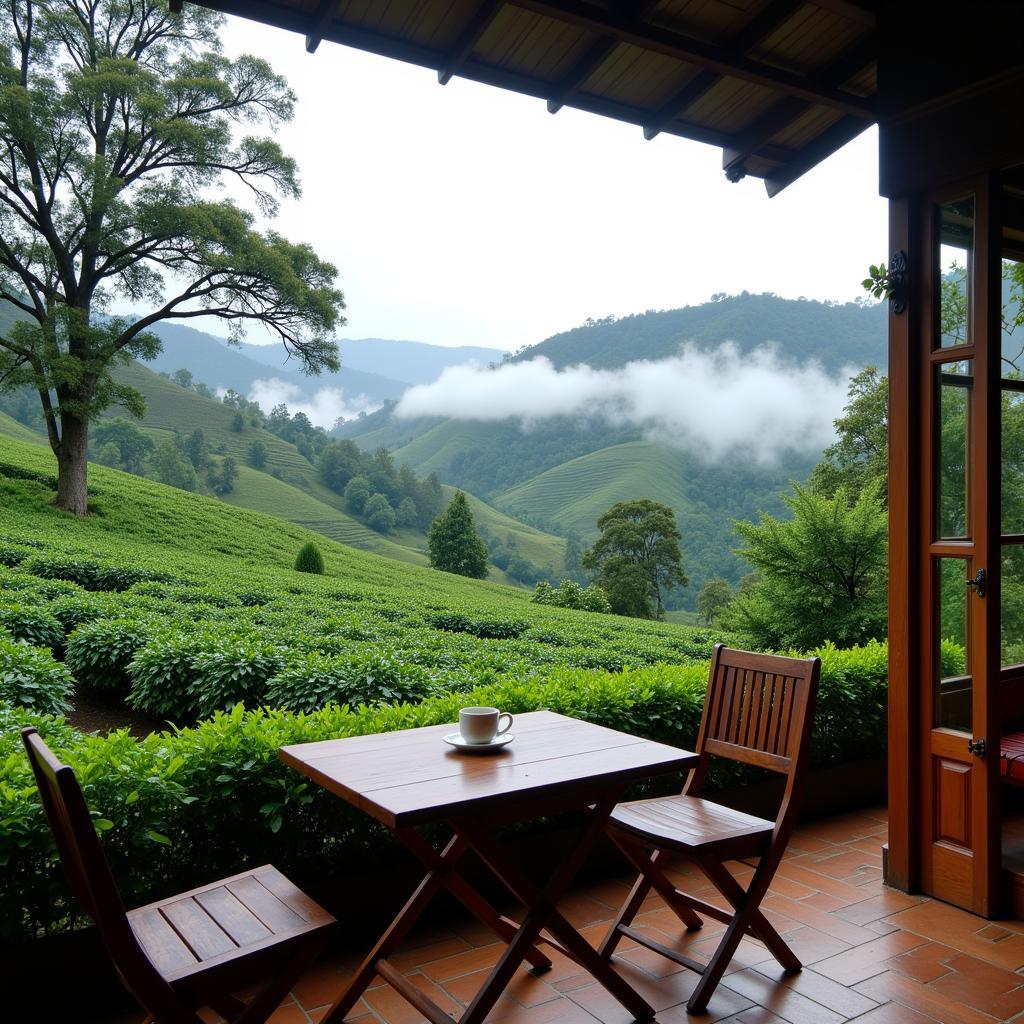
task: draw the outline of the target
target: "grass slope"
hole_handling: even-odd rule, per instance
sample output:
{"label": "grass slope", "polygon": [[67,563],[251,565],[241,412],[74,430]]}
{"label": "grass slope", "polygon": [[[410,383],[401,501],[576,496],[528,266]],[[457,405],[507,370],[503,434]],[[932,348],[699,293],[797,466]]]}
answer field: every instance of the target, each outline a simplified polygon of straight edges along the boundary
{"label": "grass slope", "polygon": [[681,480],[679,452],[644,442],[634,442],[608,448],[567,462],[505,492],[496,499],[498,504],[511,512],[535,516],[566,529],[573,529],[589,539],[597,536],[596,521],[613,503],[644,497],[669,505],[680,514],[690,509],[691,501]]}
{"label": "grass slope", "polygon": [[[445,470],[457,455],[477,448],[481,426],[479,422],[450,419],[443,421],[394,451],[394,456],[399,465],[408,465],[420,475],[427,475],[432,472]],[[367,439],[360,436],[359,441],[361,447],[368,447]]]}
{"label": "grass slope", "polygon": [[36,433],[6,414],[0,411],[0,435],[10,438],[33,443],[45,443],[45,439],[42,434]]}
{"label": "grass slope", "polygon": [[[118,372],[118,378],[140,390],[146,397],[147,412],[141,426],[157,439],[169,436],[175,430],[189,432],[198,428],[215,448],[223,445],[239,464],[240,476],[233,492],[224,498],[228,503],[284,518],[345,544],[418,565],[426,565],[426,537],[413,531],[402,531],[390,537],[381,536],[345,511],[343,499],[323,485],[315,468],[294,447],[263,428],[246,427],[241,433],[230,428],[235,413],[223,404],[183,388],[136,363]],[[478,520],[494,537],[514,536],[520,552],[534,564],[559,570],[564,562],[564,540],[521,523],[476,498],[470,497]],[[246,466],[247,450],[253,440],[263,441],[267,452],[267,472],[254,470]],[[492,566],[493,577],[504,580],[508,577]],[[275,468],[282,479],[269,475]],[[111,410],[112,416],[124,410]]]}

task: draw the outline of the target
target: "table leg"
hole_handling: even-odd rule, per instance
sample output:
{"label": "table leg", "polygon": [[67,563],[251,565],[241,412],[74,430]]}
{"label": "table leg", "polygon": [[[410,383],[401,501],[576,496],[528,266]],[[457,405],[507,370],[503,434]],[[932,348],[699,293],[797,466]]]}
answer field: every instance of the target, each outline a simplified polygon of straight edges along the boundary
{"label": "table leg", "polygon": [[559,940],[562,948],[612,994],[638,1020],[649,1020],[654,1017],[654,1009],[579,934],[557,909],[556,905],[590,854],[621,794],[616,792],[603,798],[590,812],[590,819],[581,832],[573,849],[543,888],[538,887],[516,864],[484,825],[473,819],[456,819],[450,823],[457,836],[464,838],[474,851],[527,909],[527,913],[517,933],[461,1019],[460,1024],[481,1024],[510,980],[515,970],[545,927]]}
{"label": "table leg", "polygon": [[455,835],[438,856],[438,865],[430,869],[407,902],[358,969],[346,989],[324,1017],[321,1024],[340,1024],[354,1007],[377,974],[379,962],[386,958],[404,938],[437,893],[444,885],[445,876],[455,865],[468,847],[467,841]]}
{"label": "table leg", "polygon": [[[411,827],[395,831],[398,840],[429,870],[439,870],[442,874],[442,884],[479,920],[493,931],[503,942],[510,943],[515,936],[519,926],[503,917],[456,872],[449,867],[431,844]],[[552,961],[532,944],[524,956],[537,973],[550,969]]]}

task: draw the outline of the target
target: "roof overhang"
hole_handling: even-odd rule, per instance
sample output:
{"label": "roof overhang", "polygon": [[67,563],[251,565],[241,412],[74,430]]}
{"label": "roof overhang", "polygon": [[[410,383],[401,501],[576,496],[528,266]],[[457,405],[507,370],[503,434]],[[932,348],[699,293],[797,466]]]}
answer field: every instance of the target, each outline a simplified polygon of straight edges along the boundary
{"label": "roof overhang", "polygon": [[[553,114],[565,105],[638,125],[649,140],[663,133],[721,147],[726,177],[735,182],[748,175],[763,178],[769,195],[774,195],[876,121],[877,57],[874,2],[846,0],[388,0],[189,0],[206,7],[298,33],[312,54],[324,39],[434,69],[443,85],[456,76],[542,98]],[[171,0],[172,9],[181,9],[182,0]]]}

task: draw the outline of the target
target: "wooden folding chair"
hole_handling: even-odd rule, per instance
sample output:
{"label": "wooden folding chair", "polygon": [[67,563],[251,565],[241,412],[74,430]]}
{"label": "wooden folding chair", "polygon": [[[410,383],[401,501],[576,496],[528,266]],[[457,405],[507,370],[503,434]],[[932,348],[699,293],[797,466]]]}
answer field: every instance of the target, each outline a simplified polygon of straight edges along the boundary
{"label": "wooden folding chair", "polygon": [[[264,866],[134,910],[126,912],[73,770],[56,758],[33,728],[26,728],[21,733],[72,893],[94,920],[120,978],[149,1015],[145,1021],[163,1024],[203,1024],[196,1010],[210,1006],[232,1024],[264,1024],[324,944],[336,920],[270,865]],[[252,990],[247,1001],[235,993]]]}
{"label": "wooden folding chair", "polygon": [[[615,809],[607,825],[609,834],[640,874],[598,951],[609,959],[623,935],[702,975],[687,1004],[690,1012],[703,1013],[745,933],[760,938],[787,972],[800,971],[801,963],[759,909],[793,830],[806,769],[821,660],[788,658],[728,649],[720,644],[714,648],[707,696],[697,742],[698,764],[691,770],[681,795],[622,804]],[[773,770],[786,776],[784,793],[775,823],[726,808],[699,797],[713,756]],[[701,914],[728,924],[723,938],[707,966],[654,940],[629,926],[652,887],[691,931],[702,926]],[[693,861],[734,909],[732,913],[678,890],[664,874],[662,860],[670,852]],[[761,858],[746,891],[724,865],[727,860]]]}

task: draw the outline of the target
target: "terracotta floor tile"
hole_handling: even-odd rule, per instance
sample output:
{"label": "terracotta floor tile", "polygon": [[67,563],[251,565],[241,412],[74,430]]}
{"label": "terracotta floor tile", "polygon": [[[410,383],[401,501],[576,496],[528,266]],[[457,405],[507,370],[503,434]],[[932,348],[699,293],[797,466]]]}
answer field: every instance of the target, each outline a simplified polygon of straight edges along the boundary
{"label": "terracotta floor tile", "polygon": [[443,982],[484,968],[491,969],[505,949],[504,944],[497,942],[488,946],[473,948],[421,965],[420,970],[428,977],[434,980]]}
{"label": "terracotta floor tile", "polygon": [[[392,965],[404,972],[449,957],[470,951],[474,948],[461,937],[454,936],[423,946],[419,946],[409,949],[403,948],[398,952],[388,958]],[[492,934],[492,943],[496,940]]]}
{"label": "terracotta floor tile", "polygon": [[802,971],[788,975],[775,961],[761,963],[753,969],[767,978],[774,984],[789,988],[837,1013],[842,1017],[853,1018],[874,1008],[878,1002],[862,995],[852,989],[842,985],[811,969],[805,967]]}
{"label": "terracotta floor tile", "polygon": [[805,925],[783,935],[792,952],[807,966],[832,957],[852,947],[833,936],[825,934],[810,926]]}
{"label": "terracotta floor tile", "polygon": [[564,998],[553,1002],[531,1007],[523,1007],[511,1001],[499,1003],[487,1018],[488,1024],[596,1024],[596,1019],[581,1007],[568,999]]}
{"label": "terracotta floor tile", "polygon": [[936,992],[929,986],[923,985],[897,973],[889,971],[875,976],[855,986],[857,991],[881,1002],[891,1000],[916,1010],[945,1024],[992,1024],[997,1018],[959,1003],[956,1003]]}
{"label": "terracotta floor tile", "polygon": [[998,968],[963,954],[958,954],[947,960],[952,972],[932,983],[931,988],[949,998],[966,1004],[1001,1019],[1007,1019],[1024,1012],[1024,979],[1021,975]]}
{"label": "terracotta floor tile", "polygon": [[831,913],[848,905],[844,900],[825,892],[817,892],[798,901],[827,913]]}
{"label": "terracotta floor tile", "polygon": [[810,925],[816,929],[850,944],[855,945],[874,939],[876,935],[859,926],[852,924],[832,915],[817,910],[801,901],[794,901],[779,895],[769,894],[762,903],[764,910],[773,910],[796,921]]}
{"label": "terracotta floor tile", "polygon": [[281,1006],[268,1018],[267,1024],[308,1024],[308,1018],[304,1011],[293,1003],[289,1003]]}
{"label": "terracotta floor tile", "polygon": [[950,973],[952,969],[947,962],[958,953],[951,948],[940,943],[928,942],[909,951],[890,958],[885,961],[886,968],[897,972],[922,984],[929,984]]}
{"label": "terracotta floor tile", "polygon": [[[860,902],[871,895],[817,870],[817,865],[806,858],[794,861],[784,861],[778,868],[776,877],[786,878],[801,884],[814,892],[826,892],[843,900],[849,904]],[[770,892],[780,891],[773,886]]]}
{"label": "terracotta floor tile", "polygon": [[865,925],[917,905],[923,901],[923,897],[909,895],[883,886],[880,892],[867,898],[836,911],[835,916],[854,924]]}
{"label": "terracotta floor tile", "polygon": [[330,1004],[338,998],[348,980],[348,976],[341,973],[336,964],[328,962],[315,965],[297,983],[291,993],[293,999],[305,1010]]}
{"label": "terracotta floor tile", "polygon": [[[389,986],[385,986],[367,992],[364,998],[369,1007],[390,1024],[422,1024],[423,1017],[396,991]],[[419,972],[412,972],[405,976],[438,1005],[446,1014],[457,1014],[461,1012],[461,1006],[441,988]]]}
{"label": "terracotta floor tile", "polygon": [[856,1024],[934,1024],[934,1018],[926,1016],[900,1003],[888,1002],[856,1019]]}
{"label": "terracotta floor tile", "polygon": [[[753,968],[729,976],[723,980],[722,985],[776,1014],[790,1024],[840,1024],[848,1018],[805,996],[789,986],[781,985]],[[871,1009],[870,1004],[865,1004],[865,1009]]]}
{"label": "terracotta floor tile", "polygon": [[886,918],[887,922],[908,931],[912,931],[929,938],[940,937],[944,943],[996,966],[1015,971],[1024,965],[1024,937],[1019,930],[1021,926],[1018,922],[998,922],[1014,934],[997,942],[980,937],[978,932],[989,925],[969,913],[935,901],[929,901]]}
{"label": "terracotta floor tile", "polygon": [[902,954],[927,942],[923,937],[908,932],[896,931],[816,963],[815,971],[843,985],[852,986],[886,970],[885,961],[890,957]]}

